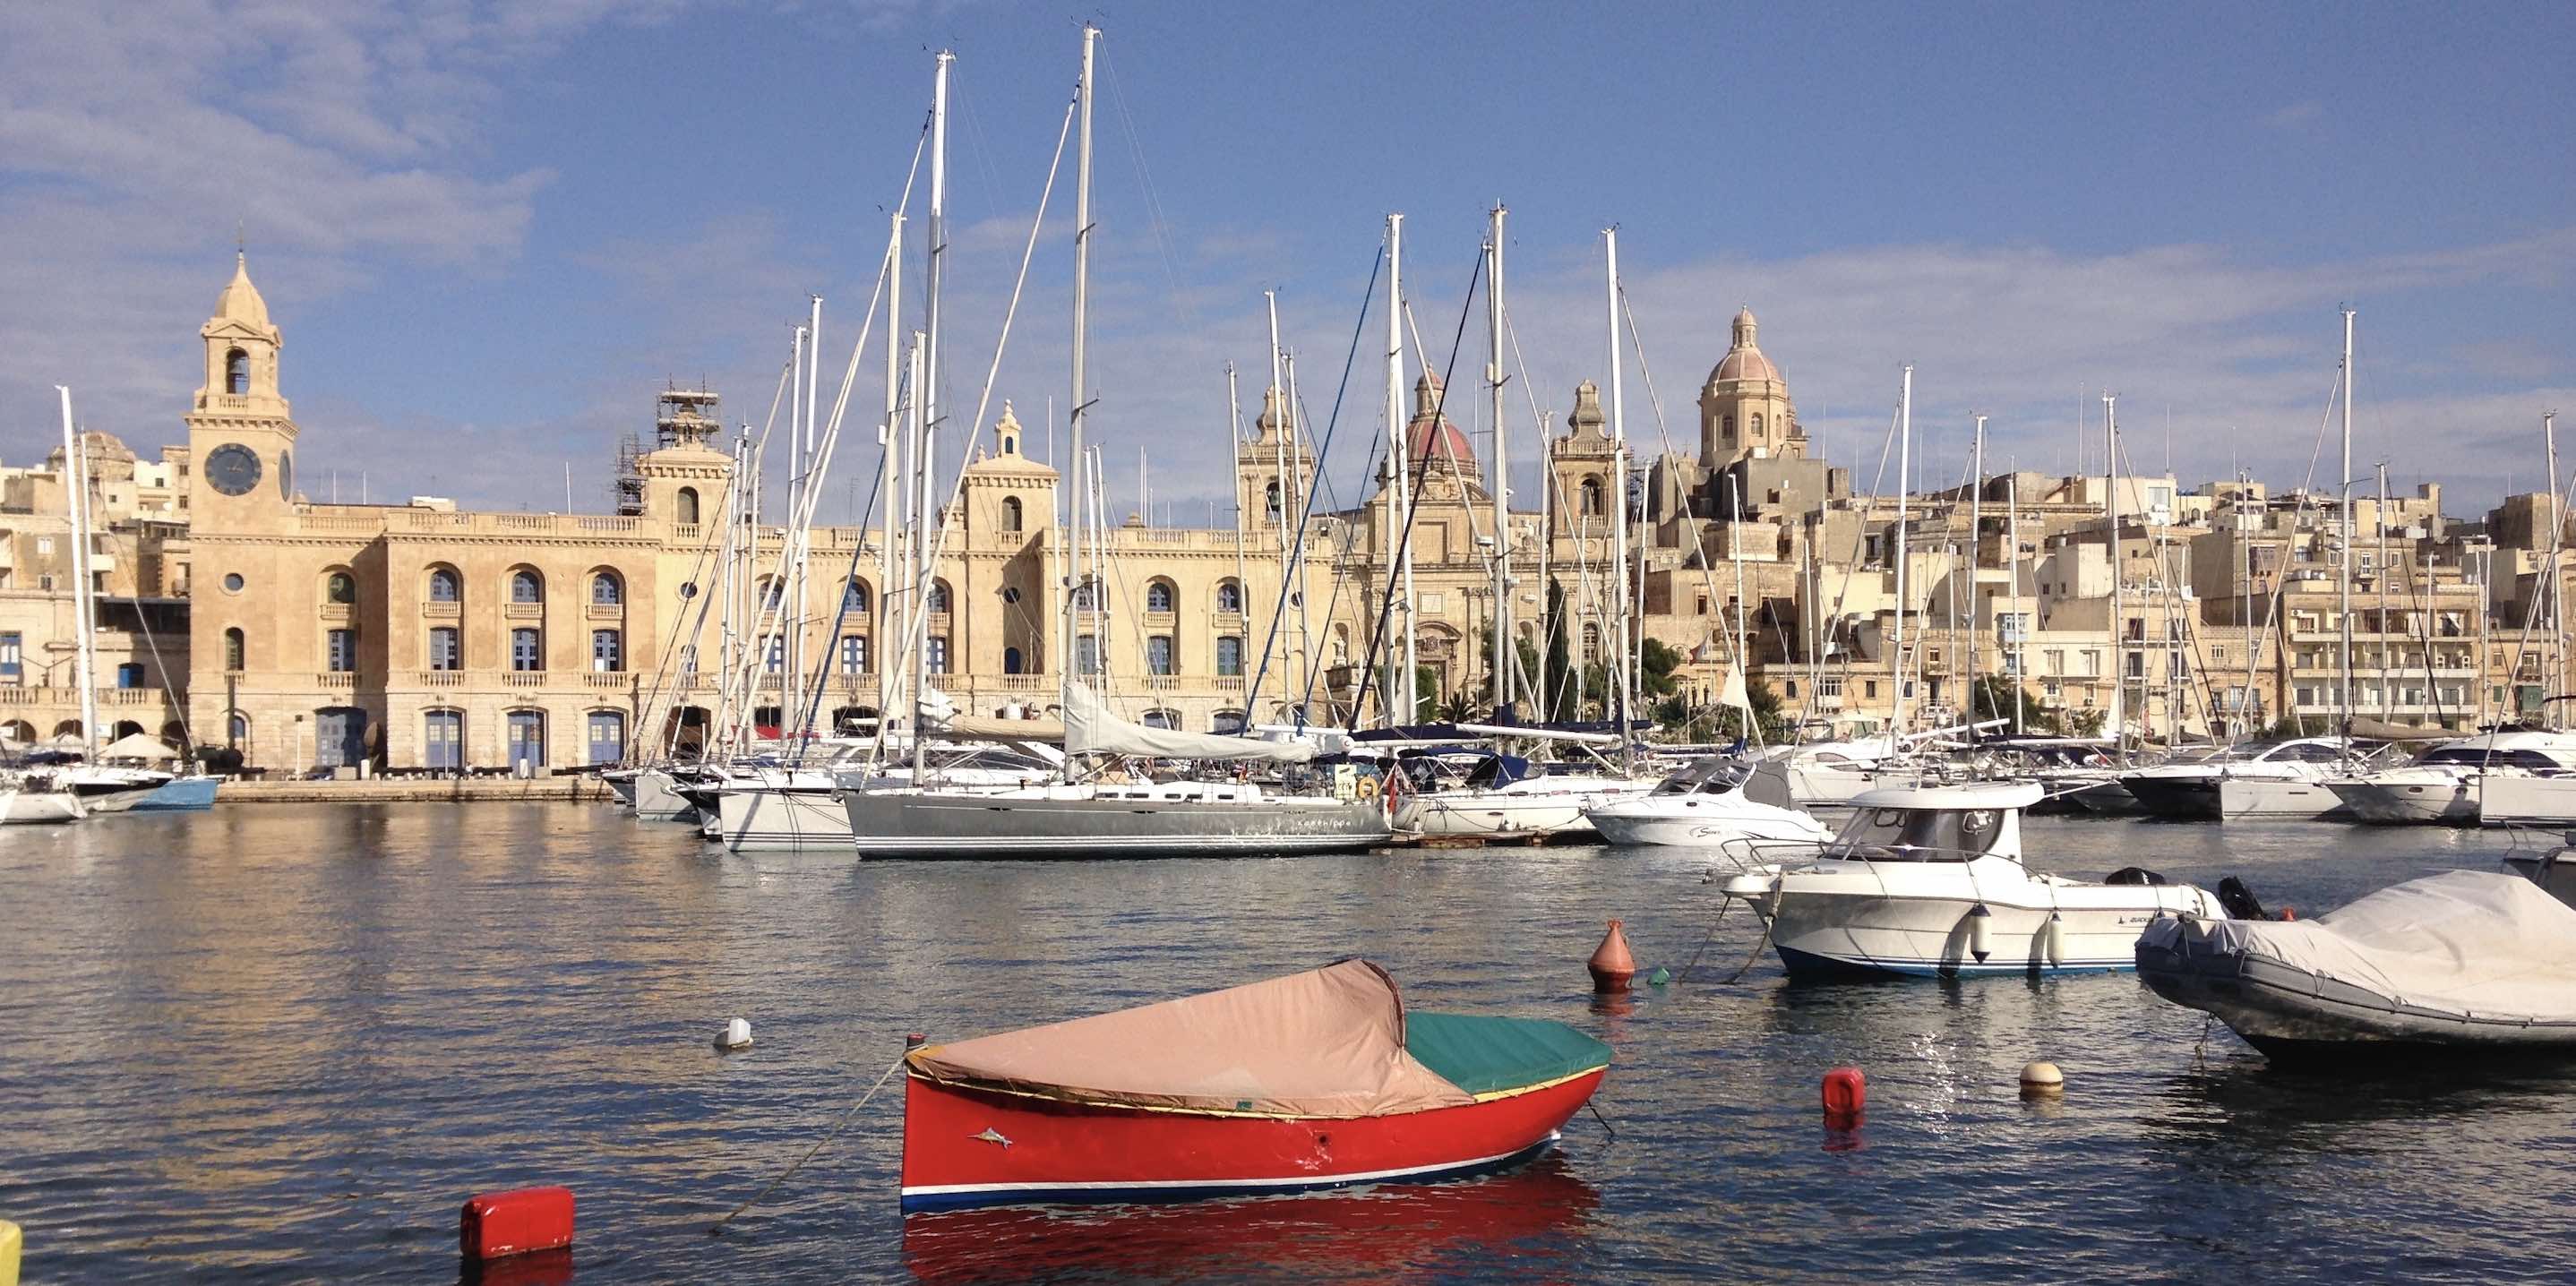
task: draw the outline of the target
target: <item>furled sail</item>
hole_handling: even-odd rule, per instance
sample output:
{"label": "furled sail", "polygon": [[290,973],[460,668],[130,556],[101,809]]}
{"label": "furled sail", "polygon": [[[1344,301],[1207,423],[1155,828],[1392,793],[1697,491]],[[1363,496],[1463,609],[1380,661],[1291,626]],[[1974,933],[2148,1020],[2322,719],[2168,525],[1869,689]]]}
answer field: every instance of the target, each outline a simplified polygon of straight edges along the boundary
{"label": "furled sail", "polygon": [[1111,713],[1099,695],[1084,684],[1067,685],[1064,715],[1065,741],[1068,754],[1094,753],[1205,760],[1257,760],[1287,763],[1304,763],[1315,758],[1315,747],[1302,742],[1284,742],[1147,727],[1126,721]]}

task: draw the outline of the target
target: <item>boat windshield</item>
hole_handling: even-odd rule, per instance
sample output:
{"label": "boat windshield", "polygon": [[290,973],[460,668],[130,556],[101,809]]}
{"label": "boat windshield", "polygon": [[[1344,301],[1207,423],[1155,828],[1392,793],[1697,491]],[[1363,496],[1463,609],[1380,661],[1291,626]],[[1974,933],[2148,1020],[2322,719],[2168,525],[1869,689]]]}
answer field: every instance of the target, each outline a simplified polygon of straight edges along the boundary
{"label": "boat windshield", "polygon": [[2003,812],[1990,809],[1917,809],[1881,808],[1860,810],[1836,837],[1826,856],[1871,861],[1964,861],[1989,852],[2002,830]]}
{"label": "boat windshield", "polygon": [[1726,794],[1740,787],[1753,772],[1754,764],[1740,760],[1713,760],[1703,762],[1669,777],[1659,784],[1652,793],[1665,796],[1695,794]]}

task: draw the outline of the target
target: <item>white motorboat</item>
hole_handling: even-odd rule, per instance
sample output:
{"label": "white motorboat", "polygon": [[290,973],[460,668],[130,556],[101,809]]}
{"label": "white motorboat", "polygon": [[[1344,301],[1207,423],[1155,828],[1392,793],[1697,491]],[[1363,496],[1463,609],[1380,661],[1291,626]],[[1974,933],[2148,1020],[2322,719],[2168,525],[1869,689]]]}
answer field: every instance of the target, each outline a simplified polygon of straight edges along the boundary
{"label": "white motorboat", "polygon": [[1406,794],[1395,807],[1395,828],[1425,836],[1443,837],[1585,833],[1593,829],[1588,810],[1646,794],[1655,784],[1604,772],[1550,773],[1519,757],[1496,754],[1482,758],[1459,786]]}
{"label": "white motorboat", "polygon": [[11,772],[0,775],[0,824],[52,824],[80,820],[89,815],[80,797],[52,774],[40,772]]}
{"label": "white motorboat", "polygon": [[2409,764],[2329,782],[2328,786],[2359,821],[2381,824],[2419,824],[2474,825],[2479,822],[2480,784],[2489,777],[2518,777],[2576,771],[2576,737],[2565,733],[2512,731],[2491,733],[2436,745]]}
{"label": "white motorboat", "polygon": [[1858,795],[1891,785],[1890,774],[1897,768],[1898,754],[1894,742],[1885,736],[1850,740],[1822,741],[1783,747],[1772,753],[1782,762],[1792,804],[1801,808],[1849,806]]}
{"label": "white motorboat", "polygon": [[[1646,795],[1592,807],[1585,815],[1607,843],[1618,845],[1662,845],[1716,847],[1738,839],[1822,842],[1832,833],[1807,814],[1784,805],[1789,795],[1776,770],[1761,773],[1758,761],[1711,757],[1671,775]],[[1752,797],[1757,790],[1774,795],[1779,802],[1766,802]]]}
{"label": "white motorboat", "polygon": [[2576,774],[2532,774],[2521,775],[2485,774],[2474,782],[2478,821],[2481,825],[2576,827]]}
{"label": "white motorboat", "polygon": [[[2166,817],[2203,820],[2229,817],[2318,816],[2341,805],[2321,784],[2342,770],[2348,758],[2344,742],[2331,738],[2307,738],[2239,747],[2220,747],[2184,754],[2163,763],[2123,774],[2118,781],[2146,812]],[[2313,799],[2297,787],[2314,786]],[[2263,789],[2265,783],[2281,784],[2279,789]]]}
{"label": "white motorboat", "polygon": [[1791,976],[1880,975],[1936,976],[2123,970],[2134,967],[2136,934],[2159,913],[2187,911],[2215,919],[2226,915],[2215,895],[2133,867],[2100,884],[2027,869],[2021,848],[2020,813],[2041,796],[2041,787],[2025,781],[1882,790],[1859,796],[1853,818],[1811,858],[1753,865],[1723,883],[1724,892],[1751,905],[1767,922],[1770,941]]}
{"label": "white motorboat", "polygon": [[2576,1051],[2576,964],[2565,948],[2576,939],[2576,911],[2527,879],[2508,874],[2454,870],[2398,884],[2306,921],[2216,920],[2192,914],[2159,918],[2141,934],[2134,949],[2142,979],[2167,1001],[2207,1011],[2270,1057],[2346,1062],[2357,1057]]}

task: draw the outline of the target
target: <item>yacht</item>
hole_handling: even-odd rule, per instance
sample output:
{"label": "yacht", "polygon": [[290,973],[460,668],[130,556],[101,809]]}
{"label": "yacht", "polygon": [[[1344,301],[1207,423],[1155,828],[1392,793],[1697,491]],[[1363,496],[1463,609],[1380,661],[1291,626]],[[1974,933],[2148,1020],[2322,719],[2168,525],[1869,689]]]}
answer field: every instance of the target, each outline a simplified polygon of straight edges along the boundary
{"label": "yacht", "polygon": [[2381,824],[2417,824],[2476,825],[2480,819],[2480,786],[2489,778],[2552,775],[2576,770],[2576,735],[2552,732],[2502,731],[2436,745],[2408,764],[2326,783],[2347,809],[2360,821]]}
{"label": "yacht", "polygon": [[2019,815],[2043,794],[2034,782],[1885,789],[1858,796],[1851,820],[1810,858],[1750,864],[1721,885],[1726,895],[1749,903],[1767,923],[1769,939],[1791,976],[1933,976],[2123,970],[2135,967],[2135,942],[2143,926],[2161,913],[2187,912],[2214,919],[2227,915],[2214,895],[2137,868],[2125,868],[2099,884],[2031,870],[2024,865]]}
{"label": "yacht", "polygon": [[1860,794],[1887,786],[1890,772],[1898,768],[1898,752],[1893,738],[1868,737],[1851,740],[1819,741],[1783,747],[1773,753],[1783,764],[1792,803],[1800,807],[1845,807]]}
{"label": "yacht", "polygon": [[1481,757],[1458,787],[1409,793],[1396,805],[1395,828],[1424,836],[1450,837],[1471,836],[1578,834],[1595,829],[1586,816],[1593,808],[1645,795],[1654,784],[1607,772],[1554,772],[1519,757],[1496,753]]}
{"label": "yacht", "polygon": [[2188,752],[2158,765],[2121,774],[2118,781],[2146,812],[2171,818],[2208,819],[2262,816],[2321,816],[2342,806],[2323,783],[2348,763],[2346,743],[2336,738],[2306,738]]}
{"label": "yacht", "polygon": [[[1617,845],[1719,846],[1738,839],[1822,842],[1832,834],[1808,814],[1786,806],[1789,794],[1777,770],[1761,773],[1759,761],[1713,757],[1703,759],[1664,780],[1645,796],[1594,806],[1585,815],[1606,842]],[[1768,801],[1753,798],[1756,792],[1772,797]]]}

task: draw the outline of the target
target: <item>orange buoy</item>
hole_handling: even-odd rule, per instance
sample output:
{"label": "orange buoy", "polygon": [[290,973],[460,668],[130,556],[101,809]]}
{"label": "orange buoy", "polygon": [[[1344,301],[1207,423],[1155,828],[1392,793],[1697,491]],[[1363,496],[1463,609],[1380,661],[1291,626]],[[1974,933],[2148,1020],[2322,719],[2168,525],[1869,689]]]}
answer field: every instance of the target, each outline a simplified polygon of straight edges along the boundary
{"label": "orange buoy", "polygon": [[1828,1126],[1843,1127],[1857,1124],[1865,1109],[1865,1077],[1860,1068],[1847,1066],[1832,1069],[1825,1074],[1822,1083],[1822,1105]]}
{"label": "orange buoy", "polygon": [[1623,933],[1620,920],[1613,918],[1608,923],[1608,930],[1600,945],[1587,961],[1587,968],[1597,993],[1623,993],[1628,991],[1637,968]]}
{"label": "orange buoy", "polygon": [[569,1246],[573,1240],[575,1200],[569,1188],[548,1186],[476,1195],[464,1204],[460,1224],[460,1246],[464,1259],[474,1262]]}

